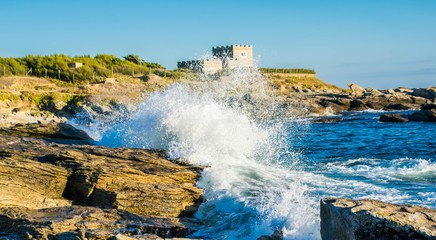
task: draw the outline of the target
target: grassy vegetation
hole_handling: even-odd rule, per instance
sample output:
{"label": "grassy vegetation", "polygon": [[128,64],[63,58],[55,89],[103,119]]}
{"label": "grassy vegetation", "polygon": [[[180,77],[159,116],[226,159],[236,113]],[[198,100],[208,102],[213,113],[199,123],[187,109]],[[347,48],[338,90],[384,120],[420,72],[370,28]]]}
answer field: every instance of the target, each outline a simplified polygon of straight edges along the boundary
{"label": "grassy vegetation", "polygon": [[[26,75],[40,77],[44,77],[61,80],[61,81],[76,85],[84,82],[97,83],[106,78],[116,74],[131,75],[153,73],[160,75],[166,75],[171,77],[171,72],[167,70],[159,64],[155,63],[146,62],[135,55],[131,54],[126,56],[122,59],[112,55],[104,54],[99,54],[94,57],[88,55],[71,57],[62,54],[58,55],[38,56],[29,55],[21,58],[0,58],[0,76],[7,75],[13,75],[22,76]],[[76,69],[68,66],[71,62],[78,62],[84,65]]]}
{"label": "grassy vegetation", "polygon": [[287,73],[304,74],[316,74],[315,70],[311,69],[295,68],[296,69],[278,68],[261,68],[259,69],[261,73]]}
{"label": "grassy vegetation", "polygon": [[66,104],[71,105],[77,106],[82,105],[86,98],[86,95],[76,94],[77,95],[54,92],[46,93],[25,92],[21,92],[23,93],[18,97],[23,101],[27,101],[31,104],[41,109],[52,109],[55,107],[56,103],[61,102]]}
{"label": "grassy vegetation", "polygon": [[15,94],[8,92],[0,92],[0,102],[3,101],[4,101],[8,100],[12,102],[15,101],[21,100],[21,99],[20,95]]}
{"label": "grassy vegetation", "polygon": [[269,73],[264,75],[269,79],[270,84],[274,90],[283,95],[288,95],[292,92],[296,92],[296,88],[303,88],[311,90],[317,90],[321,91],[323,90],[344,91],[337,86],[330,84],[326,83],[318,78],[314,75],[303,75],[284,73]]}

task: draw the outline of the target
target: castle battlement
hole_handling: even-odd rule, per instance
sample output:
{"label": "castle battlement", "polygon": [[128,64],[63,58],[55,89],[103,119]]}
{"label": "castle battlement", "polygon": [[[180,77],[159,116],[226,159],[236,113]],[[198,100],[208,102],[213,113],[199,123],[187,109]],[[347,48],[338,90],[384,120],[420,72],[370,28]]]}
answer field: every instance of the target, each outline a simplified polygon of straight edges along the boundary
{"label": "castle battlement", "polygon": [[214,58],[209,58],[201,60],[192,60],[188,61],[178,62],[178,68],[187,68],[192,70],[197,71],[212,73],[217,72],[223,69],[230,69],[242,67],[245,68],[249,68],[253,67],[253,50],[252,45],[245,45],[233,44],[235,45],[216,46],[212,48],[212,54]]}
{"label": "castle battlement", "polygon": [[237,45],[231,45],[219,46],[215,46],[211,48],[213,49],[228,49],[234,47],[245,47],[252,48],[252,45],[241,45],[235,44]]}

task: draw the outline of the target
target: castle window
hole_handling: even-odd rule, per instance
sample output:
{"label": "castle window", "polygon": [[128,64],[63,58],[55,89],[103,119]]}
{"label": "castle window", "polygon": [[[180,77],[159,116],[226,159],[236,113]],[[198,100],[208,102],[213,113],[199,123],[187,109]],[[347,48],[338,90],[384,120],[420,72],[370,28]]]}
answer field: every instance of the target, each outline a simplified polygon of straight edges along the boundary
{"label": "castle window", "polygon": [[247,53],[245,52],[241,52],[241,57],[246,57],[247,55]]}

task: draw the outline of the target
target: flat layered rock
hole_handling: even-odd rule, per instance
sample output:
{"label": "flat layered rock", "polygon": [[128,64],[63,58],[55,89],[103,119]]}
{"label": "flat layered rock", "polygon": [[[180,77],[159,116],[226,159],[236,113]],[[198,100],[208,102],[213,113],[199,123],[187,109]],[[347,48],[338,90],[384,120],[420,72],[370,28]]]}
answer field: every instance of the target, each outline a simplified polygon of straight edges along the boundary
{"label": "flat layered rock", "polygon": [[68,124],[64,123],[50,122],[52,123],[18,123],[14,125],[7,127],[0,127],[0,134],[5,135],[21,137],[44,138],[56,139],[61,140],[80,140],[85,141],[92,142],[92,140],[87,133],[82,130],[77,129],[72,126]]}
{"label": "flat layered rock", "polygon": [[[202,200],[201,196],[202,191],[195,186],[200,176],[201,168],[185,164],[178,163],[167,160],[164,151],[120,148],[114,149],[88,145],[67,145],[50,142],[41,139],[23,138],[0,135],[0,217],[4,222],[13,221],[15,226],[22,224],[44,226],[40,222],[45,217],[36,218],[49,212],[55,218],[57,212],[70,211],[72,215],[67,216],[59,215],[62,222],[71,217],[75,218],[77,211],[84,210],[78,206],[87,206],[87,211],[114,210],[140,216],[144,218],[163,218],[175,223],[172,219],[191,217],[196,211]],[[49,233],[40,236],[55,236],[72,231],[81,231],[76,223],[72,224],[72,229],[61,227],[53,233]],[[0,224],[0,239],[2,231],[12,235],[17,228],[11,229]],[[104,224],[104,213],[91,218],[96,220],[97,225]],[[14,217],[5,213],[14,209],[24,209]],[[81,212],[78,217],[83,217]]]}
{"label": "flat layered rock", "polygon": [[115,209],[101,209],[93,207],[75,206],[70,206],[66,207],[62,207],[34,210],[23,208],[0,208],[0,240],[2,236],[8,239],[155,239],[179,237],[183,237],[192,233],[191,227],[197,223],[186,222],[182,223],[179,219],[159,218],[146,217]]}
{"label": "flat layered rock", "polygon": [[436,210],[418,206],[391,204],[376,200],[354,200],[342,198],[326,198],[321,200],[321,235],[323,240],[360,239],[378,239],[382,240],[393,239],[436,239]]}

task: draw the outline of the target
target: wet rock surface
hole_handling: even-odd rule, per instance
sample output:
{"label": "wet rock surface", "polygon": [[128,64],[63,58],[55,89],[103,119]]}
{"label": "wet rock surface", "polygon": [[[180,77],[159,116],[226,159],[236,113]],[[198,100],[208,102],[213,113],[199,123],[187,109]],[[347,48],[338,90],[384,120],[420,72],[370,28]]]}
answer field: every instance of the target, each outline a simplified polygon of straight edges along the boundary
{"label": "wet rock surface", "polygon": [[[23,239],[119,239],[135,236],[144,239],[158,237],[183,237],[192,232],[196,224],[191,218],[201,202],[201,190],[194,186],[200,175],[201,168],[173,162],[166,159],[164,151],[120,148],[114,149],[89,145],[72,145],[56,143],[34,138],[0,135],[0,237]],[[18,129],[9,129],[8,133],[18,136],[23,126],[18,126]],[[39,127],[32,126],[37,136],[40,131]],[[24,136],[32,135],[27,127]]]}
{"label": "wet rock surface", "polygon": [[337,240],[346,239],[378,239],[382,240],[393,239],[436,239],[436,210],[417,206],[391,204],[376,200],[354,200],[342,198],[326,198],[321,200],[321,236],[323,240],[328,240],[333,239]]}
{"label": "wet rock surface", "polygon": [[436,104],[423,104],[420,110],[413,113],[409,116],[410,121],[429,122],[436,122]]}
{"label": "wet rock surface", "polygon": [[397,114],[381,114],[379,120],[382,122],[408,122],[409,120],[407,115]]}

